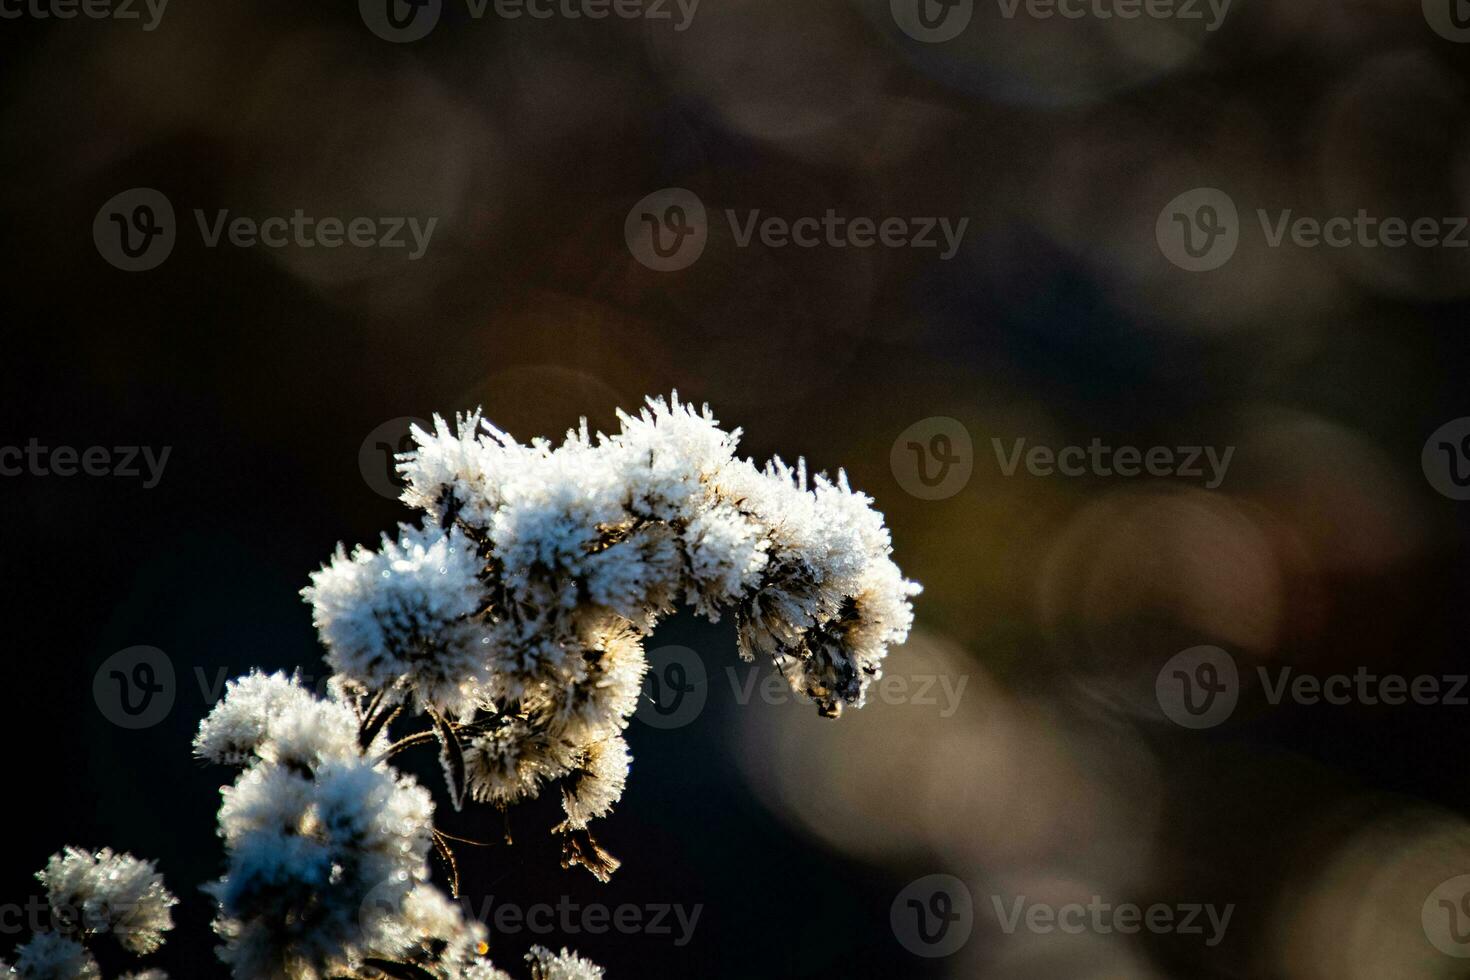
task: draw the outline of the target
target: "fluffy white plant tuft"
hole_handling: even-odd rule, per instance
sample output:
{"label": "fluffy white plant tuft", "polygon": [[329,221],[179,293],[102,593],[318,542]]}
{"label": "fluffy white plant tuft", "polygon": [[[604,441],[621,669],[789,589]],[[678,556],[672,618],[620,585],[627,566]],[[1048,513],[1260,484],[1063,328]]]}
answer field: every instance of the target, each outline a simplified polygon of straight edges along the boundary
{"label": "fluffy white plant tuft", "polygon": [[384,535],[379,551],[359,547],[349,555],[340,547],[332,563],[312,576],[313,585],[304,591],[315,612],[315,623],[328,650],[327,662],[342,682],[356,692],[386,691],[411,698],[417,707],[455,716],[470,714],[482,702],[491,671],[481,640],[486,634],[474,619],[483,599],[474,547],[461,531],[404,526],[395,539]]}
{"label": "fluffy white plant tuft", "polygon": [[[199,758],[242,769],[223,793],[218,823],[227,858],[225,875],[205,888],[216,899],[220,956],[238,980],[511,980],[487,959],[487,931],[431,882],[430,853],[440,856],[458,896],[458,867],[428,791],[391,764],[400,752],[436,745],[453,806],[472,801],[504,808],[557,785],[565,819],[551,829],[563,838],[563,865],[582,865],[604,880],[618,865],[588,830],[622,798],[632,758],[622,733],[638,704],[646,669],[643,639],[682,602],[713,621],[731,616],[743,657],[765,656],[826,717],[862,703],[890,647],[907,637],[917,587],[896,568],[882,515],[839,474],[833,480],[775,460],[762,466],[736,456],[739,435],[675,397],[649,401],[637,415],[619,414],[619,432],[593,435],[584,423],[558,444],[538,438],[525,445],[471,413],[415,431],[416,448],[400,457],[405,502],[422,514],[373,547],[339,548],[304,591],[334,674],[321,692],[309,691],[297,677],[254,672],[233,681],[200,727],[193,746]],[[85,940],[108,931],[133,953],[157,948],[175,903],[150,865],[125,855],[67,850],[41,873],[56,906],[82,910],[19,948],[8,975],[26,980],[102,979]],[[573,953],[535,947],[527,957],[531,980],[603,980],[603,970]],[[392,728],[414,718],[428,725],[406,733]],[[163,980],[152,970],[134,980]]]}
{"label": "fluffy white plant tuft", "polygon": [[526,958],[531,965],[531,980],[603,980],[604,971],[590,962],[573,954],[564,948],[557,954],[543,947],[534,947]]}
{"label": "fluffy white plant tuft", "polygon": [[139,955],[151,953],[163,943],[163,934],[173,927],[172,908],[178,901],[167,890],[153,863],[105,848],[92,854],[77,848],[68,848],[50,858],[45,869],[36,875],[46,888],[53,917],[64,926],[87,935],[111,933],[126,950]]}
{"label": "fluffy white plant tuft", "polygon": [[[52,856],[37,877],[46,890],[50,924],[15,949],[15,965],[0,964],[0,976],[20,980],[103,980],[100,968],[89,947],[100,937],[108,936],[130,955],[147,955],[162,946],[165,933],[173,928],[172,909],[178,901],[166,888],[153,863],[105,848],[93,853],[71,846]],[[161,971],[151,970],[129,975],[138,980],[168,980]]]}

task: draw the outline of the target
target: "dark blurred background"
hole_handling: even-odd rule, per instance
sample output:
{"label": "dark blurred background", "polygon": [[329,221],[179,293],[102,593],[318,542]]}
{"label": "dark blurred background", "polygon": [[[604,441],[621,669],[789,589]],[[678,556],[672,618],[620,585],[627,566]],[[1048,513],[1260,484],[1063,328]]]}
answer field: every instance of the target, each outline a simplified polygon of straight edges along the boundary
{"label": "dark blurred background", "polygon": [[[475,408],[520,438],[615,425],[613,410],[674,389],[745,431],[743,452],[844,468],[888,516],[899,564],[926,587],[895,674],[966,679],[958,710],[881,702],[828,723],[803,704],[736,703],[733,629],[676,617],[648,645],[694,648],[710,672],[708,708],[676,731],[633,724],[630,789],[600,837],[626,864],[607,886],[558,868],[547,806],[511,812],[512,847],[493,811],[446,817],[450,830],[494,844],[460,851],[470,900],[701,905],[691,943],[649,934],[496,937],[494,955],[509,968],[532,941],[572,945],[619,977],[1392,978],[1470,976],[1426,940],[1420,906],[1439,882],[1470,872],[1465,706],[1268,703],[1254,669],[1449,675],[1465,672],[1466,505],[1436,491],[1420,459],[1431,433],[1468,414],[1470,249],[1268,247],[1254,211],[1449,217],[1470,209],[1467,53],[1410,0],[1236,0],[1216,31],[1173,21],[1005,18],[986,0],[962,36],[932,44],[905,35],[886,0],[703,0],[691,21],[474,18],[455,0],[421,41],[384,41],[351,4],[174,0],[153,31],[123,20],[8,18],[0,138],[5,350],[0,446],[171,447],[161,479],[23,474],[0,480],[9,679],[3,687],[9,835],[0,858],[0,902],[37,895],[31,875],[60,845],[111,846],[156,859],[184,905],[159,963],[181,978],[219,976],[202,884],[223,869],[213,818],[226,773],[192,761],[188,741],[222,680],[255,666],[323,672],[301,587],[338,541],[370,543],[409,512],[380,492],[395,420]],[[1223,943],[1178,935],[1004,934],[990,896],[1235,905]],[[933,249],[742,246],[722,215],[968,216],[962,247],[946,262]],[[422,259],[384,248],[207,247],[192,214],[285,215],[438,218]],[[1031,444],[1235,447],[1225,480],[1003,474],[990,440]],[[1207,643],[1229,651],[1244,678],[1239,708],[1219,727],[1191,732],[1158,710],[1154,678],[1175,653]],[[642,265],[623,238],[630,207],[663,187],[688,188],[708,207],[708,244],[696,263],[667,273]],[[1240,209],[1240,249],[1218,270],[1181,270],[1155,239],[1165,204],[1198,186],[1222,189]],[[157,268],[129,273],[107,262],[92,233],[100,208],[133,187],[158,190],[176,210],[177,244]],[[974,893],[974,935],[950,957],[914,956],[889,916],[911,881],[952,874]],[[129,731],[106,718],[92,685],[108,657],[139,644],[163,650],[176,673],[172,707],[157,725]],[[972,477],[943,499],[926,499],[902,464],[909,431],[923,442],[935,419],[954,419],[973,439]]]}

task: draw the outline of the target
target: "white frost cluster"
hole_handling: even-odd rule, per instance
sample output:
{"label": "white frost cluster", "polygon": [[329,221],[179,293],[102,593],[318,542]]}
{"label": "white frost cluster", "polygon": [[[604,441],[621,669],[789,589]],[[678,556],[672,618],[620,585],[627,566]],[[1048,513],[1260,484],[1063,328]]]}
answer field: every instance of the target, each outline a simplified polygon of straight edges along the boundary
{"label": "white frost cluster", "polygon": [[431,843],[432,804],[427,792],[389,767],[360,760],[325,762],[308,776],[267,762],[248,769],[225,793],[219,823],[229,857],[227,876],[207,888],[221,906],[215,929],[227,940],[221,956],[241,978],[341,976],[366,956],[384,952],[396,914],[372,915],[377,906],[398,910],[413,887],[428,878],[427,856]]}
{"label": "white frost cluster", "polygon": [[566,949],[556,953],[543,947],[533,947],[526,959],[531,965],[531,980],[603,980],[604,971],[590,962],[573,954]]}
{"label": "white frost cluster", "polygon": [[215,930],[227,941],[220,954],[240,978],[345,976],[365,957],[395,952],[395,931],[405,900],[415,886],[427,880],[433,809],[428,792],[386,764],[369,758],[359,749],[359,720],[349,707],[333,699],[319,699],[285,676],[252,674],[229,685],[226,695],[201,725],[195,750],[217,761],[252,761],[233,785],[224,789],[218,824],[229,856],[226,876],[206,888],[220,904]]}
{"label": "white frost cluster", "polygon": [[201,724],[194,742],[195,753],[202,758],[223,765],[248,765],[263,760],[309,772],[325,761],[355,758],[360,754],[358,746],[359,720],[350,706],[336,699],[319,699],[301,685],[298,679],[278,673],[266,675],[257,671],[226,683],[226,694]]}
{"label": "white frost cluster", "polygon": [[246,767],[234,784],[223,789],[218,825],[229,858],[225,876],[205,888],[219,903],[215,929],[225,942],[219,954],[239,980],[323,980],[341,977],[382,978],[379,963],[411,964],[438,980],[510,980],[485,960],[487,932],[430,882],[428,856],[433,843],[433,805],[428,791],[384,761],[387,739],[382,733],[363,750],[360,730],[368,719],[339,697],[317,698],[294,678],[254,673],[228,683],[225,696],[201,725],[194,747],[203,758]]}
{"label": "white frost cluster", "polygon": [[632,759],[626,741],[618,735],[595,743],[583,750],[578,763],[567,778],[563,787],[563,806],[567,815],[566,826],[573,829],[585,829],[591,820],[605,816],[622,795]]}
{"label": "white frost cluster", "polygon": [[482,642],[484,631],[474,619],[483,602],[475,547],[460,531],[404,527],[396,540],[385,536],[378,551],[359,547],[350,556],[340,547],[332,563],[312,576],[313,585],[303,592],[314,607],[315,623],[328,649],[327,660],[338,678],[353,690],[410,695],[419,707],[430,707],[445,715],[463,716],[482,702],[490,671]]}
{"label": "white frost cluster", "polygon": [[447,898],[440,890],[430,885],[419,885],[408,894],[401,907],[401,913],[392,923],[386,945],[404,956],[404,951],[410,951],[438,976],[453,980],[510,980],[506,975],[496,970],[482,955],[488,947],[488,929],[477,920],[465,917],[461,906]]}
{"label": "white frost cluster", "polygon": [[[619,433],[592,436],[585,425],[556,445],[540,438],[524,445],[472,414],[413,433],[418,447],[401,458],[405,502],[425,512],[422,528],[406,528],[378,551],[341,549],[306,591],[333,667],[364,691],[402,691],[425,707],[466,720],[477,710],[500,716],[502,723],[464,746],[469,796],[502,804],[535,795],[543,782],[569,776],[583,788],[564,793],[569,827],[577,828],[615,802],[627,772],[610,772],[626,754],[615,740],[637,706],[645,671],[642,638],[682,600],[713,620],[733,613],[743,656],[766,655],[825,716],[862,703],[890,645],[905,639],[912,620],[910,599],[918,590],[894,565],[883,516],[839,474],[834,481],[776,461],[762,468],[735,455],[739,433],[724,431],[710,413],[678,402],[652,399],[637,417],[621,413]],[[598,761],[595,778],[578,760]]]}
{"label": "white frost cluster", "polygon": [[10,975],[27,980],[101,980],[101,972],[95,959],[80,942],[55,932],[38,932],[31,940],[17,949],[15,966],[9,969]]}
{"label": "white frost cluster", "polygon": [[45,869],[36,876],[46,886],[53,917],[68,930],[88,935],[111,933],[126,950],[141,956],[155,951],[164,942],[164,933],[173,927],[171,908],[178,902],[167,890],[153,863],[105,848],[93,854],[77,848],[67,848],[50,858]]}
{"label": "white frost cluster", "polygon": [[[834,481],[776,461],[761,467],[735,456],[739,435],[675,398],[650,401],[637,417],[620,413],[620,432],[593,436],[584,425],[559,444],[539,439],[523,445],[473,414],[414,432],[417,448],[399,458],[407,502],[423,514],[372,548],[339,549],[304,590],[334,674],[322,697],[285,675],[254,673],[232,682],[195,737],[199,757],[245,769],[224,793],[218,821],[229,859],[225,876],[208,887],[220,907],[214,926],[225,942],[220,952],[238,980],[316,980],[429,975],[437,980],[510,980],[486,959],[487,932],[430,882],[431,848],[454,869],[448,835],[435,831],[430,794],[390,764],[396,753],[436,741],[452,798],[508,806],[555,784],[561,789],[564,865],[581,864],[604,878],[618,863],[593,840],[588,824],[608,814],[624,792],[631,756],[622,734],[638,704],[646,669],[642,641],[662,617],[684,602],[712,620],[732,615],[743,656],[765,655],[826,716],[862,702],[890,646],[907,637],[916,587],[894,565],[883,516],[839,474]],[[602,980],[602,970],[571,952],[537,948],[528,957],[532,980]],[[393,741],[388,730],[396,718],[426,717],[432,726]],[[21,956],[60,962],[75,952],[54,944]]]}
{"label": "white frost cluster", "polygon": [[[16,949],[14,967],[0,962],[0,976],[17,980],[102,980],[101,971],[87,944],[104,935],[112,937],[124,950],[137,956],[152,953],[164,943],[164,933],[173,928],[172,907],[178,902],[166,888],[153,863],[107,849],[92,853],[70,846],[51,857],[37,878],[46,888],[52,928],[42,930]],[[168,980],[161,971],[151,970],[129,976],[146,980]]]}

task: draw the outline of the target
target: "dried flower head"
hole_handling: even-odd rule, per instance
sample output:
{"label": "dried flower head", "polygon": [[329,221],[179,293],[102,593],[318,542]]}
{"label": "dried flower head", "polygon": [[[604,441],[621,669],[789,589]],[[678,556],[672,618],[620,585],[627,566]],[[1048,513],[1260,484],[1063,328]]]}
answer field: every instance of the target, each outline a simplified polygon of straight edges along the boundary
{"label": "dried flower head", "polygon": [[[429,882],[428,852],[436,849],[458,887],[450,836],[434,829],[429,794],[389,764],[397,752],[435,742],[452,800],[511,805],[558,783],[566,819],[559,824],[565,866],[581,865],[604,880],[619,865],[587,829],[610,812],[625,790],[631,755],[622,734],[638,703],[647,667],[642,640],[681,600],[712,621],[732,613],[742,655],[763,655],[825,716],[862,702],[890,647],[906,638],[917,587],[898,572],[882,515],[839,474],[833,480],[775,460],[763,467],[735,456],[740,433],[675,398],[650,401],[636,416],[619,413],[619,432],[593,435],[584,424],[560,441],[519,442],[473,413],[414,430],[416,449],[399,457],[406,503],[423,512],[423,522],[383,537],[377,548],[339,549],[304,590],[333,672],[327,697],[317,697],[286,676],[251,674],[233,683],[202,725],[194,745],[199,756],[246,769],[225,793],[219,821],[230,866],[214,885],[223,957],[239,980],[425,976],[448,980],[509,980],[486,959],[486,933]],[[573,954],[537,948],[528,957],[532,980],[601,980],[602,970]],[[392,741],[387,730],[398,717],[427,718],[430,727]]]}
{"label": "dried flower head", "polygon": [[47,867],[36,876],[46,886],[54,920],[64,931],[86,935],[112,934],[130,953],[150,954],[163,943],[163,934],[173,927],[171,910],[178,900],[167,890],[153,863],[105,848],[94,853],[70,847],[48,859]]}

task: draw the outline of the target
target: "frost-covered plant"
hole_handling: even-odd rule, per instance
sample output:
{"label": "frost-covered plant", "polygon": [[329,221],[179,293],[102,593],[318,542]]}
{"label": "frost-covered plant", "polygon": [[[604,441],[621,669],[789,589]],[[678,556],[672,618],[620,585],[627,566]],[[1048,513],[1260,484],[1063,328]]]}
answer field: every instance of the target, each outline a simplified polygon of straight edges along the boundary
{"label": "frost-covered plant", "polygon": [[[565,818],[552,829],[562,837],[564,867],[581,865],[605,881],[618,865],[589,831],[621,799],[631,757],[622,734],[637,706],[646,669],[642,641],[681,601],[713,621],[732,615],[742,657],[769,656],[794,689],[830,718],[863,702],[890,646],[907,637],[917,588],[895,567],[883,518],[840,472],[834,481],[775,460],[763,467],[735,456],[738,435],[674,397],[620,418],[617,434],[591,436],[585,423],[558,445],[539,439],[523,445],[472,413],[413,433],[418,447],[398,458],[406,502],[422,514],[371,548],[339,549],[305,589],[333,674],[322,693],[307,690],[294,676],[254,672],[233,681],[199,729],[194,746],[199,757],[243,770],[223,792],[218,825],[227,853],[226,874],[205,889],[217,900],[221,956],[239,980],[510,980],[486,959],[488,933],[432,883],[429,853],[445,861],[457,897],[458,877],[449,835],[435,828],[430,792],[391,764],[398,753],[437,743],[451,804],[490,803],[501,809],[557,786]],[[527,958],[532,980],[602,980],[602,970],[572,953],[536,947]],[[26,963],[85,964],[86,952],[64,935],[46,933],[18,965],[27,980],[56,977]],[[64,862],[47,872],[66,891],[80,872]],[[152,948],[155,932],[133,933],[138,948]],[[392,731],[418,719],[421,730]]]}
{"label": "frost-covered plant", "polygon": [[[0,963],[0,977],[41,980],[101,980],[101,972],[89,946],[97,938],[109,934],[128,954],[145,955],[153,952],[163,944],[165,933],[173,927],[172,908],[177,903],[153,865],[127,854],[118,854],[105,848],[93,854],[70,846],[51,857],[37,878],[46,888],[49,923],[15,950],[15,966]],[[168,980],[160,970],[125,975],[122,980]]]}
{"label": "frost-covered plant", "polygon": [[455,806],[466,796],[503,805],[535,795],[544,784],[562,779],[567,820],[559,829],[573,838],[619,798],[626,775],[627,751],[619,736],[638,702],[645,666],[641,640],[681,599],[712,620],[733,613],[742,656],[770,655],[793,687],[832,717],[846,704],[860,705],[890,645],[905,638],[912,619],[909,599],[917,590],[890,560],[890,535],[868,497],[852,491],[842,473],[833,481],[775,461],[762,468],[734,456],[739,433],[722,430],[709,412],[671,403],[652,399],[638,417],[620,413],[621,431],[611,436],[572,431],[559,446],[538,438],[525,446],[474,414],[413,432],[418,447],[401,458],[405,502],[424,512],[422,521],[383,538],[380,549],[341,549],[305,591],[343,693],[387,717],[403,706],[434,718]]}

